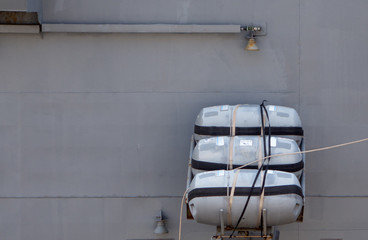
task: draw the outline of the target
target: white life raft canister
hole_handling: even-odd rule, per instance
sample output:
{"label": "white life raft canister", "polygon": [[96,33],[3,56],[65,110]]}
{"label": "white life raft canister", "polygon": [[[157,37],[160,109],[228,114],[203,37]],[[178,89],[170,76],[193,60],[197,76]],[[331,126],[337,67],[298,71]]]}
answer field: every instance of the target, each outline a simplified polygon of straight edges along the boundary
{"label": "white life raft canister", "polygon": [[[244,207],[246,201],[251,191],[251,187],[256,176],[257,170],[242,169],[238,170],[228,171],[222,170],[200,173],[195,176],[188,190],[187,198],[190,210],[195,220],[199,223],[220,226],[221,222],[221,213],[225,226],[234,227],[237,222]],[[299,182],[295,175],[287,172],[269,170],[267,174],[262,208],[267,210],[266,220],[267,226],[275,226],[295,222],[301,211],[303,203],[303,193]],[[261,173],[257,180],[244,215],[238,227],[245,228],[254,228],[259,227],[259,215],[261,188]],[[231,196],[228,195],[231,193],[234,178],[239,170],[231,206],[229,207]]]}
{"label": "white life raft canister", "polygon": [[[231,136],[232,123],[234,122],[235,128],[235,135],[261,135],[261,125],[262,127],[260,106],[243,104],[238,106],[226,105],[216,106],[203,108],[200,113],[199,113],[195,122],[194,135],[196,141],[213,136]],[[269,116],[272,136],[280,136],[292,139],[296,141],[299,145],[303,135],[303,131],[300,118],[295,109],[281,106],[267,105],[266,108]],[[265,135],[268,135],[269,131],[269,126],[266,115],[264,113],[265,125]],[[233,116],[235,116],[235,121],[232,120]],[[234,110],[236,110],[236,114],[234,114]]]}
{"label": "white life raft canister", "polygon": [[[200,172],[218,170],[224,169],[224,170],[237,168],[245,164],[264,158],[263,138],[259,136],[236,136],[232,138],[227,136],[221,136],[199,140],[192,153],[191,165],[193,174],[195,175]],[[270,143],[271,147],[271,155],[286,154],[293,154],[273,157],[269,158],[269,165],[268,169],[284,171],[293,173],[298,177],[299,177],[304,166],[303,159],[298,146],[294,140],[278,137],[271,137]],[[256,162],[244,167],[246,169],[258,169],[258,162]],[[267,153],[269,142],[267,136],[266,139],[266,147]],[[232,147],[232,151],[230,151],[230,147]],[[266,159],[265,165],[268,161]]]}

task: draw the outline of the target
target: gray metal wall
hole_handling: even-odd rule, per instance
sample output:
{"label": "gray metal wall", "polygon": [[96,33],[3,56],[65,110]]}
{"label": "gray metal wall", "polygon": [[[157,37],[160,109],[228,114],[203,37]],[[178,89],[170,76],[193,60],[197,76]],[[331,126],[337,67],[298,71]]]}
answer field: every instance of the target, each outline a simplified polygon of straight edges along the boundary
{"label": "gray metal wall", "polygon": [[[244,34],[86,34],[46,33],[42,35],[0,34],[0,239],[13,240],[33,240],[46,239],[65,240],[177,238],[180,201],[185,186],[189,141],[196,115],[202,107],[220,104],[259,103],[265,98],[273,104],[295,107],[299,111],[304,125],[307,149],[336,144],[367,137],[368,33],[365,29],[368,19],[368,2],[364,0],[316,0],[242,1],[208,0],[146,1],[51,0],[43,2],[43,23],[153,23],[254,24],[268,22],[268,35],[257,39],[261,52],[246,52]],[[368,233],[367,180],[366,143],[334,150],[310,154],[307,158],[307,192],[304,222],[280,227],[282,240],[341,239],[365,239]],[[183,226],[183,239],[207,239],[215,233],[215,228],[185,220]],[[161,208],[168,218],[169,235],[154,236],[155,218]]]}
{"label": "gray metal wall", "polygon": [[27,0],[1,0],[0,3],[0,7],[1,11],[26,11],[27,9]]}

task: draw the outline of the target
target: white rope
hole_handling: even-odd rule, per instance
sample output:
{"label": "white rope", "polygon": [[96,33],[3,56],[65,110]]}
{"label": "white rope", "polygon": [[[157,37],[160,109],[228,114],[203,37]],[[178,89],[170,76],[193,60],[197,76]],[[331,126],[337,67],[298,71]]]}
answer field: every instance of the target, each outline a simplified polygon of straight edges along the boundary
{"label": "white rope", "polygon": [[182,222],[182,218],[183,208],[184,202],[188,188],[184,193],[182,198],[180,212],[179,227],[178,240],[181,240],[181,236]]}
{"label": "white rope", "polygon": [[334,145],[326,147],[308,150],[290,153],[276,154],[267,156],[256,160],[243,165],[239,167],[234,169],[234,170],[239,169],[260,161],[273,157],[285,156],[292,155],[307,153],[309,153],[321,151],[337,148],[354,144],[363,142],[368,141],[368,138],[364,138],[359,140],[348,142],[341,144]]}

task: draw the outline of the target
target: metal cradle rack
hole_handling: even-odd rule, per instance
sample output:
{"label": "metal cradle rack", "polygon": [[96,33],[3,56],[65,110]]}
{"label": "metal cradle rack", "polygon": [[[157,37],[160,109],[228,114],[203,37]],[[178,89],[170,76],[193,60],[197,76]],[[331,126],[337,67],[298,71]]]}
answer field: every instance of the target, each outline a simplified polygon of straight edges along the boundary
{"label": "metal cradle rack", "polygon": [[[220,227],[219,225],[216,230],[216,235],[212,236],[210,240],[224,239],[228,239],[232,238],[236,239],[240,238],[241,239],[254,239],[275,240],[279,240],[279,236],[280,234],[276,227],[268,227],[266,224],[266,215],[267,209],[263,209],[263,229],[246,229],[240,228],[236,229],[237,234],[230,237],[231,233],[235,229],[228,227],[224,226],[223,215],[223,211],[221,208],[220,213],[220,218],[222,223]],[[187,177],[187,184],[186,188],[188,189],[193,178],[191,160],[193,151],[196,145],[196,142],[193,135],[191,138],[189,159]],[[194,219],[190,211],[188,204],[188,199],[186,198],[187,219]],[[300,179],[301,184],[303,189],[303,194],[305,194],[305,174],[303,173]],[[303,209],[297,220],[299,222],[303,222]],[[305,150],[304,141],[300,142],[300,150],[303,151]],[[303,159],[305,162],[305,154],[303,154]]]}

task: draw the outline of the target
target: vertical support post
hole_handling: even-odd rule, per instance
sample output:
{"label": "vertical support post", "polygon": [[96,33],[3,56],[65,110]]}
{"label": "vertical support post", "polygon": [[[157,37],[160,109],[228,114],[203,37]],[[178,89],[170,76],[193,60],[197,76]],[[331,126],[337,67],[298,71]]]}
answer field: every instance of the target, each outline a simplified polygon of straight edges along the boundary
{"label": "vertical support post", "polygon": [[194,136],[195,135],[192,135],[190,144],[190,148],[189,159],[188,165],[187,180],[187,189],[189,188],[192,178],[192,168],[191,163],[192,155],[194,147],[194,141],[195,143]]}
{"label": "vertical support post", "polygon": [[222,238],[223,235],[224,237],[224,215],[223,217],[224,210],[222,209],[220,209],[220,218],[221,230],[221,234],[220,232]]}
{"label": "vertical support post", "polygon": [[265,209],[264,208],[262,212],[263,220],[263,232],[264,236],[267,236],[267,215],[266,217],[267,213],[267,210]]}

